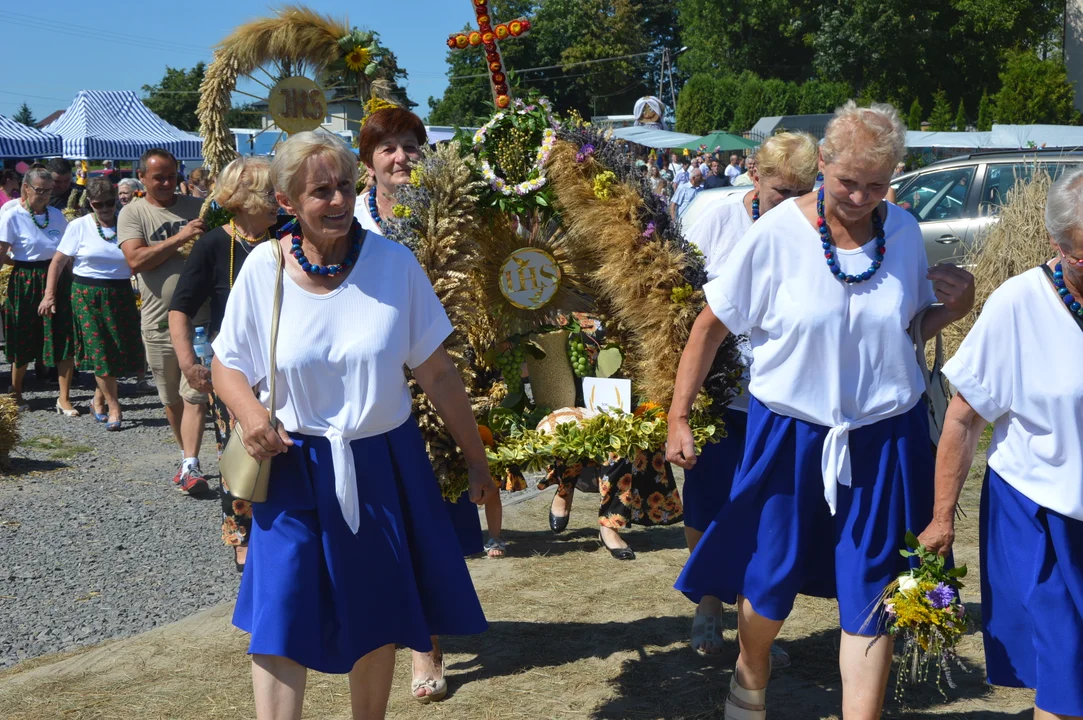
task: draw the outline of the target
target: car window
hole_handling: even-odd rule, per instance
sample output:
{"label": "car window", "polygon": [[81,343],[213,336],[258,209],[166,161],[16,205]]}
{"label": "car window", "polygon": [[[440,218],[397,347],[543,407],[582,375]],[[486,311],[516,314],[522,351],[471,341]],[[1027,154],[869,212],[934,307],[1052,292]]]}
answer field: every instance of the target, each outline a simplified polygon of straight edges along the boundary
{"label": "car window", "polygon": [[924,173],[914,178],[897,192],[896,203],[922,222],[959,219],[963,217],[968,194],[973,183],[974,167],[960,167],[947,170]]}
{"label": "car window", "polygon": [[1029,181],[1039,166],[1048,172],[1054,181],[1063,175],[1067,171],[1076,169],[1079,165],[1071,163],[1046,163],[1024,162],[1022,163],[1008,163],[990,164],[987,169],[980,202],[982,212],[986,214],[995,213],[1007,202],[1009,192],[1018,180]]}

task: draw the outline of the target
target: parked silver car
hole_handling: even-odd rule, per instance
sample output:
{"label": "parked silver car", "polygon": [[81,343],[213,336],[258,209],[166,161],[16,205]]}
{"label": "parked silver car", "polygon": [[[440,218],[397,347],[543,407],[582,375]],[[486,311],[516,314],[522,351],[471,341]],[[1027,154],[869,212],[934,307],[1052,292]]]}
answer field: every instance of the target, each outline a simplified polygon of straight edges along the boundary
{"label": "parked silver car", "polygon": [[931,164],[916,171],[902,175],[892,181],[897,204],[910,212],[919,222],[930,264],[949,262],[959,264],[963,262],[967,250],[982,238],[999,213],[1000,208],[1017,180],[1030,178],[1038,167],[1045,169],[1055,180],[1067,170],[1083,166],[1083,151],[1057,150],[1002,151],[974,153]]}

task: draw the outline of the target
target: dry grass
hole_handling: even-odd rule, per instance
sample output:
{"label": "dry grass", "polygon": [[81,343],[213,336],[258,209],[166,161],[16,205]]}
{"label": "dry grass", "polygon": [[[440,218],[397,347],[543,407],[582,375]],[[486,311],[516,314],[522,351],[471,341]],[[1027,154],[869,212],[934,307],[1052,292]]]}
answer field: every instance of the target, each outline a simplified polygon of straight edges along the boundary
{"label": "dry grass", "polygon": [[611,186],[609,199],[603,200],[594,195],[593,175],[601,169],[595,162],[577,163],[577,147],[568,141],[558,141],[551,154],[548,167],[549,177],[569,236],[590,269],[589,276],[599,307],[618,324],[624,337],[622,344],[636,391],[643,399],[666,407],[670,404],[677,367],[693,322],[704,302],[702,292],[687,287],[688,295],[682,302],[674,302],[673,290],[686,286],[683,270],[692,261],[678,249],[656,239],[645,240],[642,223],[643,200],[636,191],[618,182]]}
{"label": "dry grass", "polygon": [[986,300],[1004,281],[1048,261],[1052,255],[1044,220],[1046,198],[1052,181],[1047,171],[1038,166],[1034,171],[1029,182],[1020,178],[1010,192],[998,218],[981,242],[975,243],[964,262],[973,266],[972,271],[975,277],[976,302],[973,311],[965,318],[943,330],[946,358],[952,357],[978,317]]}
{"label": "dry grass", "polygon": [[[544,528],[550,492],[532,500],[506,509],[507,538],[511,541],[511,556],[505,560],[471,559],[470,568],[492,626],[484,636],[445,639],[451,694],[444,703],[423,707],[409,698],[409,652],[399,652],[389,717],[398,720],[536,720],[540,718],[598,720],[717,719],[736,653],[734,613],[724,615],[726,651],[715,661],[698,658],[685,645],[693,607],[670,586],[687,557],[681,527],[630,531],[626,536],[640,556],[632,563],[617,563],[598,544],[594,519],[596,496],[579,495],[569,532],[557,539]],[[230,720],[254,715],[245,637],[228,626],[230,608],[223,606],[173,626],[66,657],[34,661],[0,673],[0,716],[8,720],[129,720],[133,718],[181,720]],[[837,660],[837,613],[833,601],[800,598],[780,638],[794,659],[793,668],[775,674],[769,696],[773,719],[837,718],[840,700]],[[884,717],[921,719],[1019,720],[1030,717],[1031,692],[988,688],[983,682],[980,635],[966,637],[962,654],[969,673],[955,672],[959,687],[943,699],[931,688],[908,692],[905,705],[890,699]],[[977,514],[982,468],[978,463],[964,492],[961,505],[969,515],[959,523],[956,556],[971,567],[966,598],[977,612]],[[334,720],[349,718],[345,678],[312,674],[309,683],[304,717]]]}

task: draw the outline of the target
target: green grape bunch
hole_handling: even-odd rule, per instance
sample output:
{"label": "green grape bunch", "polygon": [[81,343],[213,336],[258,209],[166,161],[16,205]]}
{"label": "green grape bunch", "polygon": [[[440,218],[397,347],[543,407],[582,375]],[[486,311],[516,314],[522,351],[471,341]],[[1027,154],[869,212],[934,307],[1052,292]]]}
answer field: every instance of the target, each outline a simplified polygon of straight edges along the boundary
{"label": "green grape bunch", "polygon": [[522,390],[522,365],[526,359],[526,353],[522,344],[510,346],[497,356],[495,362],[497,368],[503,376],[509,393],[514,395]]}
{"label": "green grape bunch", "polygon": [[585,344],[581,335],[577,334],[569,335],[568,346],[568,357],[571,363],[573,371],[576,377],[583,378],[591,375],[592,370],[592,363],[587,352]]}

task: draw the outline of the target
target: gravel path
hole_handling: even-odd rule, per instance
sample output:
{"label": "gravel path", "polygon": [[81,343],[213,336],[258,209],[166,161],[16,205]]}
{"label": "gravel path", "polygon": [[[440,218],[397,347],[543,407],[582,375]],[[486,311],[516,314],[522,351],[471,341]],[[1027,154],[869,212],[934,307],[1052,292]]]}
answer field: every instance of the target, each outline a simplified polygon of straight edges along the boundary
{"label": "gravel path", "polygon": [[[181,460],[156,394],[135,395],[133,382],[122,384],[125,426],[120,433],[109,433],[86,410],[92,391],[83,387],[73,391],[73,400],[84,416],[72,419],[55,414],[56,387],[36,384],[30,371],[25,395],[33,410],[21,416],[22,445],[12,453],[11,474],[0,476],[0,668],[43,654],[138,633],[235,598],[240,576],[234,569],[232,550],[221,543],[218,495],[202,499],[189,498],[170,481]],[[214,436],[209,423],[200,460],[213,488],[217,484]],[[10,365],[0,365],[0,380],[5,388],[10,382]]]}
{"label": "gravel path", "polygon": [[[240,578],[233,565],[233,553],[220,540],[220,506],[217,493],[198,499],[186,496],[171,481],[181,459],[156,394],[136,394],[134,382],[121,383],[125,425],[120,433],[109,433],[88,414],[92,377],[82,374],[86,386],[73,389],[73,402],[84,415],[73,419],[55,414],[56,386],[38,385],[29,372],[24,395],[33,410],[20,416],[21,445],[12,453],[10,474],[0,474],[0,669],[29,658],[143,632],[235,598]],[[208,422],[200,462],[213,489],[217,487],[214,434]],[[506,505],[534,496],[536,489],[502,494]],[[10,384],[10,365],[0,363],[0,385]]]}

